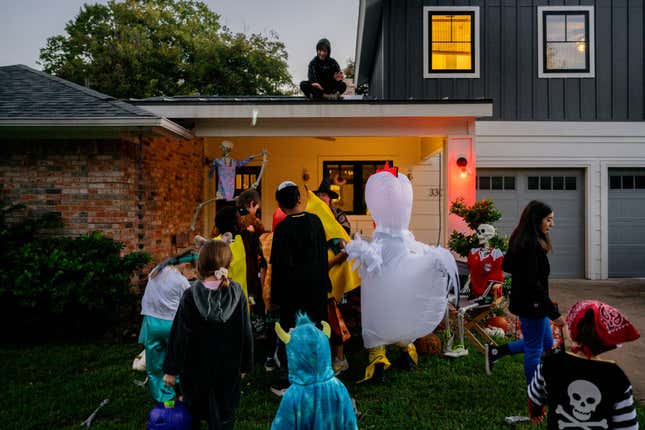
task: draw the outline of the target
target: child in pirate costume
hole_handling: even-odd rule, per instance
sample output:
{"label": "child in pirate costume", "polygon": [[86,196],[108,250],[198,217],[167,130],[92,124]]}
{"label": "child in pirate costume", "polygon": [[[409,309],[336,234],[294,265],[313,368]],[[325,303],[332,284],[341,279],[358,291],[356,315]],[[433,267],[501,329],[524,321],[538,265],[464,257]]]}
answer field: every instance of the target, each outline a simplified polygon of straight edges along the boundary
{"label": "child in pirate costume", "polygon": [[292,383],[282,399],[277,413],[271,427],[272,430],[303,430],[314,429],[337,430],[357,430],[357,421],[350,396],[342,382],[335,377],[331,364],[331,357],[328,339],[331,333],[330,327],[326,322],[322,322],[323,331],[319,330],[306,315],[298,314],[295,328],[289,333],[285,332],[278,322],[276,326],[276,333],[285,344],[288,357],[289,378]]}
{"label": "child in pirate costume", "polygon": [[176,384],[176,375],[180,375],[184,402],[192,414],[194,428],[199,428],[202,419],[207,421],[209,430],[233,428],[235,409],[239,406],[241,387],[241,376],[251,371],[253,360],[253,338],[246,299],[239,284],[228,277],[228,270],[233,257],[228,244],[222,241],[214,240],[205,243],[200,249],[198,263],[199,278],[183,295],[172,326],[168,351],[163,368],[165,374],[164,381],[169,387]]}
{"label": "child in pirate costume", "polygon": [[602,302],[589,300],[576,303],[570,310],[567,317],[567,322],[572,340],[577,343],[572,349],[571,353],[560,352],[548,355],[538,367],[532,380],[528,387],[529,413],[533,422],[541,422],[545,414],[544,405],[548,406],[547,424],[549,429],[561,428],[608,429],[638,429],[638,425],[630,381],[621,369],[614,362],[598,359],[597,355],[616,348],[620,344],[637,339],[640,335],[633,325],[616,309]]}

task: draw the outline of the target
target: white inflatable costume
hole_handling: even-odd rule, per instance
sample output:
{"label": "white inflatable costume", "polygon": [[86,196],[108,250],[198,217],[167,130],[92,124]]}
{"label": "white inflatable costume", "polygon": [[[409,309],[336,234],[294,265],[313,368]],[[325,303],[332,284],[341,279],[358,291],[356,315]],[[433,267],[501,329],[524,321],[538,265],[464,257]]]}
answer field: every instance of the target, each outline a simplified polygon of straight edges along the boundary
{"label": "white inflatable costume", "polygon": [[408,229],[411,215],[413,192],[409,179],[395,170],[387,167],[368,178],[365,191],[365,199],[370,213],[376,224],[373,240],[369,243],[359,237],[347,244],[345,248],[349,255],[359,266],[359,272],[362,279],[361,301],[363,340],[366,349],[391,344],[407,344],[432,332],[443,318],[446,310],[449,289],[458,288],[458,274],[455,259],[445,248],[432,247],[417,241]]}

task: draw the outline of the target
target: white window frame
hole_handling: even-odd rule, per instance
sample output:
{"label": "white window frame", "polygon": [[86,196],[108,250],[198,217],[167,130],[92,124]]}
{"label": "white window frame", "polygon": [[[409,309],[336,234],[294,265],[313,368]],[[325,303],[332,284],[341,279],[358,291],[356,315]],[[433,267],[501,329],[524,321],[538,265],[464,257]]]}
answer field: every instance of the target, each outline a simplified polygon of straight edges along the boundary
{"label": "white window frame", "polygon": [[[537,6],[537,27],[538,31],[537,38],[538,64],[538,78],[595,78],[595,31],[594,6]],[[552,11],[571,12],[582,11],[588,13],[588,21],[589,27],[588,31],[589,37],[588,45],[589,49],[589,72],[576,72],[568,73],[564,72],[552,73],[544,73],[544,39],[543,14],[545,11],[552,12]]]}
{"label": "white window frame", "polygon": [[[480,78],[480,18],[478,6],[425,6],[423,9],[423,62],[424,78],[441,79],[468,78]],[[472,42],[474,51],[474,72],[464,73],[454,72],[456,73],[432,73],[429,69],[429,44],[428,40],[429,32],[428,12],[474,12],[474,39]]]}

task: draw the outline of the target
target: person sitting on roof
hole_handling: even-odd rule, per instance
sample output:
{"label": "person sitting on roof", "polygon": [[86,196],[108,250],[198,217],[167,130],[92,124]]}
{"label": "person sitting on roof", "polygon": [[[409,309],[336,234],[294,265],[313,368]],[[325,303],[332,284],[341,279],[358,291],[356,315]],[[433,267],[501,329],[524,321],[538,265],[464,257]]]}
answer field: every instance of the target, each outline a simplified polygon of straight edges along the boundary
{"label": "person sitting on roof", "polygon": [[341,95],[346,91],[347,86],[343,81],[344,75],[340,68],[339,64],[334,59],[330,57],[331,51],[331,46],[330,41],[324,38],[319,40],[316,46],[317,55],[310,62],[308,68],[308,80],[300,82],[300,87],[306,97],[313,100],[320,99],[325,99],[336,100],[341,99]]}

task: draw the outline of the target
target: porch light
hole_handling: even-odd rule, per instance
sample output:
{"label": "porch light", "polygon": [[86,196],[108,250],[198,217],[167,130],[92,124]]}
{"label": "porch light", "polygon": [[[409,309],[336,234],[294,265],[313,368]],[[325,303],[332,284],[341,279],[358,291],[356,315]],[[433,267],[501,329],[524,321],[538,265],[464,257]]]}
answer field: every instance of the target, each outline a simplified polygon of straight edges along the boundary
{"label": "porch light", "polygon": [[459,156],[456,161],[457,166],[460,168],[460,176],[463,180],[464,179],[468,176],[469,172],[469,171],[468,167],[467,169],[468,161],[465,156]]}

